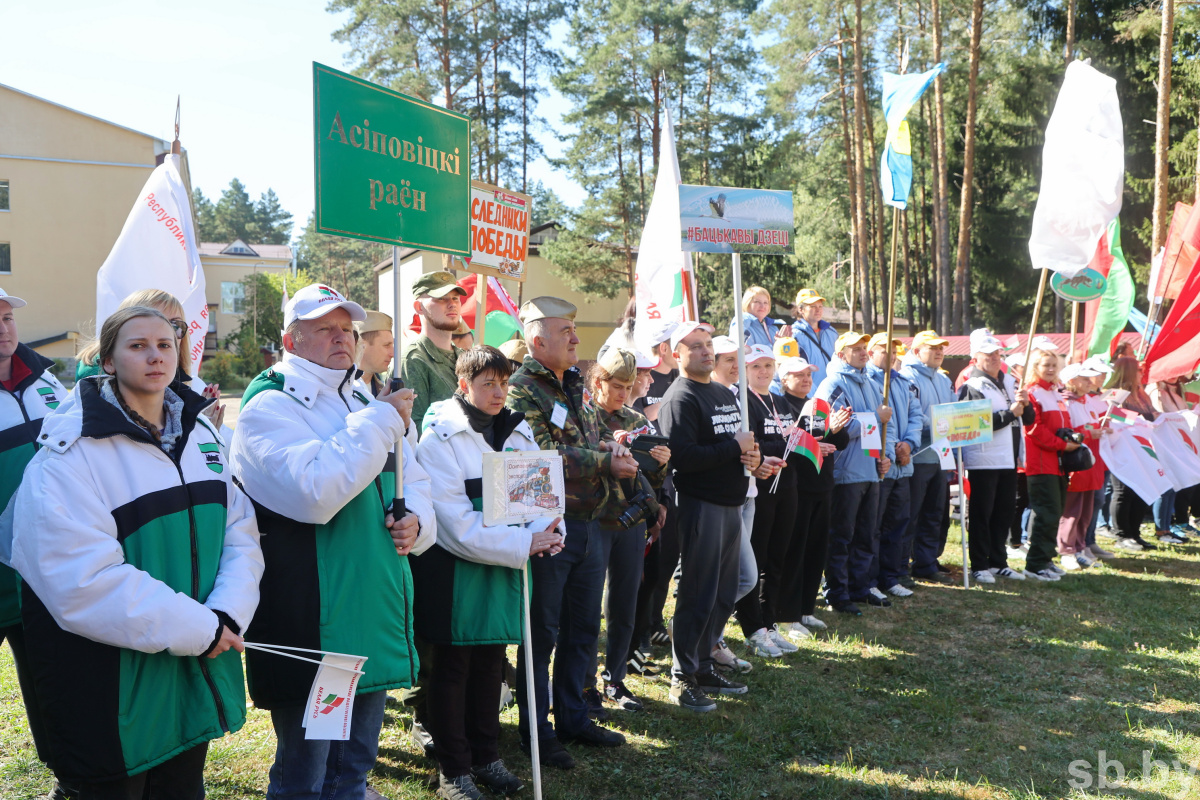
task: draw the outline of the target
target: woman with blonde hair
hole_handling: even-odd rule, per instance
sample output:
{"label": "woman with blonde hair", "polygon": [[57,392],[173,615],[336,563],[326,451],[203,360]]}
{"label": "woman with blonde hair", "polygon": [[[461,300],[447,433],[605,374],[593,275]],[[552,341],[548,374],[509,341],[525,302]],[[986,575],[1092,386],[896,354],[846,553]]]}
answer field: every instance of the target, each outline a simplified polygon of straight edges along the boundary
{"label": "woman with blonde hair", "polygon": [[[790,328],[784,321],[768,317],[773,301],[768,290],[760,286],[750,286],[743,294],[741,305],[745,338],[745,345],[761,344],[768,348],[772,348],[777,338],[788,338],[791,334]],[[736,319],[730,321],[729,335],[736,340]]]}
{"label": "woman with blonde hair", "polygon": [[1052,562],[1056,552],[1058,529],[1066,501],[1067,481],[1060,464],[1059,453],[1077,450],[1082,444],[1059,437],[1058,430],[1072,427],[1068,405],[1057,390],[1059,375],[1059,359],[1057,353],[1033,349],[1026,373],[1025,385],[1034,414],[1034,423],[1023,428],[1026,453],[1025,471],[1033,520],[1024,574],[1028,578],[1045,581],[1057,581],[1064,572]]}
{"label": "woman with blonde hair", "polygon": [[76,386],[75,401],[45,419],[36,454],[14,499],[12,565],[23,578],[22,618],[37,701],[47,733],[49,767],[84,798],[133,797],[202,798],[207,743],[241,727],[246,716],[240,632],[248,626],[257,607],[264,565],[253,505],[236,484],[220,449],[215,429],[199,412],[210,402],[176,380],[179,340],[167,317],[151,307],[128,307],[115,312],[103,324],[97,350],[102,373],[85,378]]}

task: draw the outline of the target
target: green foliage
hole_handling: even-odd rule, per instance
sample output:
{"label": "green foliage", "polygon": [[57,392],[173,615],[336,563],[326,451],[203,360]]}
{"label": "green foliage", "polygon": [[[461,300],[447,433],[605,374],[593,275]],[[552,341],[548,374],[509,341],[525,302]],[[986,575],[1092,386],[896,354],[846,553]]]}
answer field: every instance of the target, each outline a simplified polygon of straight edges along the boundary
{"label": "green foliage", "polygon": [[244,375],[242,366],[237,355],[228,351],[219,351],[205,358],[201,365],[200,377],[207,384],[215,383],[225,389],[231,389],[240,377]]}
{"label": "green foliage", "polygon": [[378,309],[377,279],[372,267],[390,255],[390,247],[367,241],[316,233],[311,215],[308,224],[296,244],[298,269],[308,276],[308,280],[297,287],[316,282],[324,283],[337,289],[349,298],[369,309]]}
{"label": "green foliage", "polygon": [[285,244],[289,242],[293,225],[291,214],[283,209],[276,194],[270,189],[256,202],[252,202],[242,183],[235,177],[215,204],[205,196],[199,188],[193,189],[193,203],[196,212],[195,223],[199,240],[209,242],[231,242],[239,238],[248,244]]}

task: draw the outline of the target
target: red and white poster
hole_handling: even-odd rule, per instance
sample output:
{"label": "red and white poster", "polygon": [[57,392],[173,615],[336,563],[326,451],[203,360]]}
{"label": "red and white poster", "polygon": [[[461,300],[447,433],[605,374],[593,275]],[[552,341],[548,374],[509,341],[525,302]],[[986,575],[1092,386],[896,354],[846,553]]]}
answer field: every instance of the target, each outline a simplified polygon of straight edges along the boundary
{"label": "red and white poster", "polygon": [[531,196],[472,180],[471,187],[470,216],[471,220],[472,256],[467,266],[468,270],[475,273],[522,282],[525,280],[525,267],[528,255],[528,241],[532,200]]}

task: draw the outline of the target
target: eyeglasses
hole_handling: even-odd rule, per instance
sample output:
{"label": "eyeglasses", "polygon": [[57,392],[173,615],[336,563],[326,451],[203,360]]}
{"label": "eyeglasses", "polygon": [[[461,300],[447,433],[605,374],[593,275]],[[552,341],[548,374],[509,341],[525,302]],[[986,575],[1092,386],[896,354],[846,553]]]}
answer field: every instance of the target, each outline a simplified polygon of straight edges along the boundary
{"label": "eyeglasses", "polygon": [[187,323],[181,319],[170,319],[169,322],[176,334],[176,338],[181,340],[186,335],[188,328]]}

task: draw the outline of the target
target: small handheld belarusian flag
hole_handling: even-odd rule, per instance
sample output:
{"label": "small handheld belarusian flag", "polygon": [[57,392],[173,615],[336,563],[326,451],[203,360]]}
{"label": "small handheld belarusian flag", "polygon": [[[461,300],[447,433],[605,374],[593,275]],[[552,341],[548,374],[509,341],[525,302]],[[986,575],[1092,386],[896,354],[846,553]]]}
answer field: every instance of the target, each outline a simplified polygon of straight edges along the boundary
{"label": "small handheld belarusian flag", "polygon": [[1109,417],[1114,423],[1122,425],[1133,425],[1140,417],[1138,413],[1119,407],[1113,407],[1109,413]]}
{"label": "small handheld belarusian flag", "polygon": [[815,423],[814,428],[822,431],[826,429],[828,417],[830,416],[832,410],[828,401],[821,398],[814,398],[807,401],[802,410],[801,415],[810,417]]}
{"label": "small handheld belarusian flag", "polygon": [[823,461],[819,441],[808,432],[797,426],[794,432],[798,433],[795,443],[789,442],[791,446],[791,451],[803,456],[813,463],[819,472],[822,468]]}

